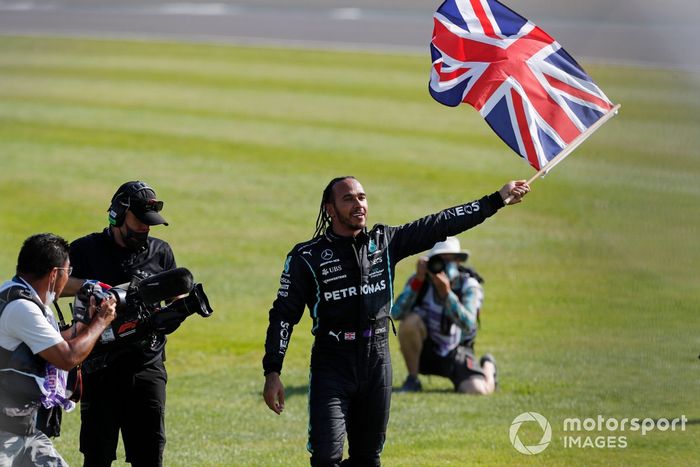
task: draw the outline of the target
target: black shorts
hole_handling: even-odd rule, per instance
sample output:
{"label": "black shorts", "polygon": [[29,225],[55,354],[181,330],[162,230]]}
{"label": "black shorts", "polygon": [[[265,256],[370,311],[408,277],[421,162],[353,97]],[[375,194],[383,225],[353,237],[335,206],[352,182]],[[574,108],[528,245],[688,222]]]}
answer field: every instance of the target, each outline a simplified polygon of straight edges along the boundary
{"label": "black shorts", "polygon": [[475,376],[486,377],[476,358],[472,348],[461,345],[451,351],[448,355],[443,357],[437,354],[435,349],[435,345],[432,339],[428,338],[424,341],[423,349],[420,356],[419,369],[420,374],[441,376],[449,378],[452,382],[456,391],[463,381]]}

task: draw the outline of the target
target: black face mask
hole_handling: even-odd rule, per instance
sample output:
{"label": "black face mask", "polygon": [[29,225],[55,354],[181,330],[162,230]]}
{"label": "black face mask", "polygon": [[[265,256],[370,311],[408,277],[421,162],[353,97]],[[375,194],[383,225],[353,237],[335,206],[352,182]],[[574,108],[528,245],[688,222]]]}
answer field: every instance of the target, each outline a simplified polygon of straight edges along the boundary
{"label": "black face mask", "polygon": [[124,225],[126,232],[122,237],[124,242],[127,247],[134,250],[139,249],[145,246],[147,241],[148,236],[148,232],[138,232],[131,230],[126,224]]}

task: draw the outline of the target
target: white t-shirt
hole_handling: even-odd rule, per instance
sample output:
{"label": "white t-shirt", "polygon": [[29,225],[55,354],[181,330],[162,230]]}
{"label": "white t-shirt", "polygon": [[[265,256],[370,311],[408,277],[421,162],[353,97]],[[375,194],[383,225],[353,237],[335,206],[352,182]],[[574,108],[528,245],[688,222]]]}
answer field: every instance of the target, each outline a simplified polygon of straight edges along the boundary
{"label": "white t-shirt", "polygon": [[[42,311],[35,303],[22,299],[11,301],[6,307],[0,317],[0,346],[10,351],[15,350],[22,342],[26,343],[34,354],[38,353],[63,341],[63,339],[58,330],[58,326],[54,317],[50,310],[46,306]],[[7,281],[0,286],[0,291],[14,285],[19,285],[15,282]],[[26,286],[34,296],[39,297],[30,285],[23,281],[22,285]]]}

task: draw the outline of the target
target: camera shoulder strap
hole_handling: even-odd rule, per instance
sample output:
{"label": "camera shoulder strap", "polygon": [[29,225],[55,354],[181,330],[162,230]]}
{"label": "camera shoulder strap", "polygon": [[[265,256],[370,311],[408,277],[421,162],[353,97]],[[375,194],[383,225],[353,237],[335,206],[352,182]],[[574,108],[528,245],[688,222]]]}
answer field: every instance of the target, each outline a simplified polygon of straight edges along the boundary
{"label": "camera shoulder strap", "polygon": [[70,326],[66,324],[63,314],[59,306],[58,301],[59,300],[55,300],[53,303],[54,307],[56,310],[59,319],[58,323],[59,325],[59,329],[62,331],[66,330]]}

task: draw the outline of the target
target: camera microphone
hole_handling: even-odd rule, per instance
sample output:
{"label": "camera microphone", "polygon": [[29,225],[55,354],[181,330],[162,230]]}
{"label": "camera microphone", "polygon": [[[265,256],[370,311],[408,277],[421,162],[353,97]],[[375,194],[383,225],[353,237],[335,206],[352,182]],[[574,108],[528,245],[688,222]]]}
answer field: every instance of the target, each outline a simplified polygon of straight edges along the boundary
{"label": "camera microphone", "polygon": [[165,300],[172,299],[181,295],[188,294],[194,288],[194,281],[191,272],[186,268],[182,267],[162,272],[145,278],[138,283],[138,295],[144,303],[158,303]]}

